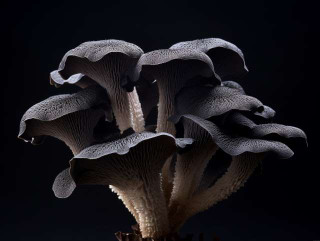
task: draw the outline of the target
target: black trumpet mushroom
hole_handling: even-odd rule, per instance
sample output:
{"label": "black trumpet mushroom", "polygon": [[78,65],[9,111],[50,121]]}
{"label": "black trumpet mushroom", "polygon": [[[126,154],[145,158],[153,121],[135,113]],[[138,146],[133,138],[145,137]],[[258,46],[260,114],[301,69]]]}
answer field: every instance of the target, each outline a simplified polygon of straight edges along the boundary
{"label": "black trumpet mushroom", "polygon": [[[131,43],[119,40],[107,40],[86,42],[67,52],[63,58],[58,69],[50,72],[50,83],[57,87],[67,84],[75,85],[81,88],[77,93],[53,96],[31,107],[22,117],[18,137],[33,144],[41,144],[46,136],[52,136],[62,141],[71,149],[73,156],[66,168],[57,175],[52,188],[56,198],[68,198],[79,185],[101,185],[109,187],[115,192],[137,222],[132,235],[117,234],[118,239],[134,240],[147,238],[175,240],[179,239],[178,231],[188,219],[225,199],[242,187],[264,158],[269,155],[282,159],[290,158],[294,154],[290,147],[293,140],[307,140],[306,134],[299,128],[273,123],[276,112],[255,97],[246,94],[241,85],[233,80],[239,80],[248,72],[242,52],[237,46],[221,39],[211,38],[178,43],[169,48],[144,53],[141,48]],[[208,165],[218,154],[222,153],[229,158],[224,169],[219,169],[219,176],[206,170]]]}
{"label": "black trumpet mushroom", "polygon": [[[105,88],[108,94],[117,124],[122,132],[131,127],[138,131],[142,131],[144,126],[141,108],[136,91],[133,87],[131,80],[138,60],[143,53],[142,49],[134,44],[119,40],[103,40],[101,41],[92,41],[83,43],[77,47],[67,52],[60,63],[58,70],[54,71],[50,74],[51,82],[58,86],[67,83],[71,84],[76,83],[80,86],[86,86],[92,84],[97,84]],[[82,79],[85,75],[90,78]]]}

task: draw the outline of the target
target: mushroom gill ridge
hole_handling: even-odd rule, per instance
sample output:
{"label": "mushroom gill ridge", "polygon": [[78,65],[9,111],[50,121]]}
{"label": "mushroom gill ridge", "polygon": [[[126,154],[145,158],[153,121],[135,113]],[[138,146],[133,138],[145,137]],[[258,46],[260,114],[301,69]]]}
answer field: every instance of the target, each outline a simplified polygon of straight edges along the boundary
{"label": "mushroom gill ridge", "polygon": [[[33,144],[41,144],[46,136],[51,136],[62,141],[71,149],[73,156],[66,168],[57,175],[51,188],[57,198],[68,198],[79,185],[99,185],[108,186],[116,194],[138,223],[133,234],[135,239],[170,239],[177,236],[182,225],[192,216],[209,208],[225,199],[242,187],[264,158],[269,155],[282,159],[290,158],[294,154],[291,148],[292,141],[302,140],[307,141],[306,135],[300,128],[274,123],[275,111],[255,97],[248,95],[238,82],[248,71],[242,51],[232,43],[216,38],[210,38],[178,43],[167,49],[162,49],[144,53],[142,49],[134,44],[120,40],[106,40],[86,42],[67,52],[62,59],[58,68],[50,73],[50,84],[59,87],[65,84],[75,85],[81,88],[77,93],[53,96],[29,108],[21,119],[18,137]],[[221,161],[223,166],[208,172],[210,164],[215,163],[222,153],[228,160]]]}

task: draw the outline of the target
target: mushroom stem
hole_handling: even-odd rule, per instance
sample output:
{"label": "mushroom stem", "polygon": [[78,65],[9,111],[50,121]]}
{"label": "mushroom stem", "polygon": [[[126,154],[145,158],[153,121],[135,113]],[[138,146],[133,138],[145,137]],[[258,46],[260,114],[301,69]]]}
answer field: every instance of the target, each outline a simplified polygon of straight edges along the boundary
{"label": "mushroom stem", "polygon": [[160,175],[156,174],[153,179],[144,180],[137,188],[128,190],[123,190],[128,196],[132,197],[132,202],[136,212],[139,218],[139,225],[141,233],[143,238],[158,238],[167,235],[169,231],[169,225],[165,200],[160,187]]}
{"label": "mushroom stem", "polygon": [[126,193],[123,192],[118,188],[114,186],[110,185],[109,184],[109,188],[118,195],[118,198],[123,202],[125,206],[133,216],[138,224],[139,222],[139,216],[134,207],[132,201],[128,198],[128,194],[127,196]]}
{"label": "mushroom stem", "polygon": [[[112,110],[113,110],[116,121],[117,124],[121,132],[121,133],[127,129],[131,127],[132,127],[129,100],[127,92],[120,86],[120,80],[116,81],[114,81],[114,85],[110,86],[106,88],[108,92],[111,104]],[[110,91],[108,90],[111,89]]]}
{"label": "mushroom stem", "polygon": [[170,169],[171,164],[173,157],[174,156],[172,156],[168,158],[162,168],[161,175],[161,185],[166,202],[167,206],[169,206],[171,195],[173,188],[173,176]]}
{"label": "mushroom stem", "polygon": [[139,102],[139,97],[137,93],[136,89],[135,87],[133,91],[128,93],[128,97],[130,106],[131,122],[131,125],[132,127],[135,132],[141,132],[145,130],[145,123],[142,110],[140,100]]}
{"label": "mushroom stem", "polygon": [[229,197],[232,193],[237,191],[241,187],[242,187],[254,171],[264,154],[245,153],[238,156],[234,156],[230,165],[226,173],[219,179],[216,182],[213,186],[203,191],[194,194],[188,203],[186,208],[176,213],[175,217],[171,222],[173,230],[176,231],[181,227],[188,218],[200,212],[205,210],[223,200]]}
{"label": "mushroom stem", "polygon": [[193,122],[185,120],[184,124],[185,128],[184,136],[186,137],[195,139],[194,146],[193,144],[192,149],[185,153],[179,154],[177,156],[177,160],[175,168],[175,174],[173,184],[173,188],[170,202],[169,213],[169,219],[174,216],[177,211],[185,209],[188,201],[192,196],[198,187],[200,183],[205,169],[209,161],[215,153],[218,148],[216,144],[212,140],[209,134],[201,127],[197,125]]}
{"label": "mushroom stem", "polygon": [[85,73],[91,78],[97,81],[98,84],[105,88],[108,94],[113,112],[118,126],[121,132],[121,133],[132,126],[131,119],[129,100],[128,94],[125,89],[121,85],[121,81],[123,77],[123,73],[126,69],[127,64],[133,64],[124,55],[120,55],[119,57],[113,58],[109,56],[105,58],[103,62],[98,62],[97,66],[93,66],[89,64],[86,65],[84,73]]}
{"label": "mushroom stem", "polygon": [[174,100],[175,92],[177,81],[163,78],[165,79],[157,80],[159,91],[158,115],[157,122],[157,132],[166,132],[171,134],[175,136],[176,132],[175,128],[174,123],[168,121],[169,117],[174,114]]}
{"label": "mushroom stem", "polygon": [[185,208],[186,203],[192,196],[195,191],[199,185],[205,168],[217,149],[216,145],[214,143],[208,145],[202,149],[197,150],[191,153],[187,153],[181,156],[178,154],[175,176],[173,184],[173,188],[170,203],[170,208],[169,215],[172,216],[177,210]]}
{"label": "mushroom stem", "polygon": [[[196,194],[190,203],[194,203],[190,207],[190,212],[197,212],[205,210],[219,202],[227,198],[234,192],[241,188],[251,175],[259,164],[259,160],[261,160],[264,154],[245,153],[238,156],[232,157],[232,161],[228,169],[224,175],[211,187],[201,193]],[[199,203],[201,199],[201,204]]]}

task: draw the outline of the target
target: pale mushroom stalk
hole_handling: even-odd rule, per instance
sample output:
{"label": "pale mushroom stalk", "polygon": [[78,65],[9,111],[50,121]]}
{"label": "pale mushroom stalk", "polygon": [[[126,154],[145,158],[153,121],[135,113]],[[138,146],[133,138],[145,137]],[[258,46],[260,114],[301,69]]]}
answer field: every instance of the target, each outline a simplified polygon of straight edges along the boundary
{"label": "pale mushroom stalk", "polygon": [[232,193],[236,191],[243,186],[259,164],[259,161],[263,159],[264,154],[245,153],[238,156],[232,157],[232,161],[227,171],[221,178],[217,180],[215,184],[207,189],[195,194],[192,198],[188,200],[187,208],[184,209],[183,212],[179,212],[172,221],[173,230],[178,230],[184,223],[188,218],[200,212],[204,211],[212,206],[225,199],[229,197]]}
{"label": "pale mushroom stalk", "polygon": [[172,194],[170,199],[169,214],[170,221],[176,218],[176,215],[182,215],[181,213],[187,208],[186,204],[200,184],[204,171],[209,161],[215,153],[218,148],[216,144],[212,140],[211,136],[201,127],[190,120],[184,119],[183,121],[185,130],[184,137],[191,138],[196,140],[190,150],[185,153],[179,154],[177,156],[177,162],[175,168],[175,173],[174,177]]}
{"label": "pale mushroom stalk", "polygon": [[[137,93],[136,88],[131,92],[127,93],[130,109],[130,116],[131,126],[135,132],[140,132],[144,131],[145,127],[144,117],[143,114],[140,101],[139,102],[139,97]],[[139,223],[139,216],[134,206],[127,193],[123,192],[119,189],[111,185],[110,184],[110,189],[118,195],[119,199],[121,199],[124,204],[129,211],[134,217],[137,223]]]}
{"label": "pale mushroom stalk", "polygon": [[[156,132],[166,132],[175,135],[176,133],[175,127],[173,123],[167,120],[169,117],[174,114],[174,97],[176,93],[179,88],[179,69],[171,68],[178,74],[174,75],[168,74],[161,72],[159,72],[157,76],[157,81],[159,92],[158,114],[157,123],[157,127]],[[168,158],[168,159],[162,170],[162,178],[161,180],[162,190],[165,196],[167,204],[169,203],[170,197],[172,191],[173,185],[170,181],[167,166],[171,166],[168,164],[171,162],[172,156]]]}
{"label": "pale mushroom stalk", "polygon": [[[167,75],[161,76],[161,73],[157,80],[159,92],[158,114],[157,123],[157,127],[156,132],[166,132],[175,135],[176,131],[174,124],[167,119],[174,114],[174,98],[176,93],[179,88],[179,72],[177,72],[177,75],[173,75],[171,80]],[[164,165],[162,172],[162,186],[164,194],[168,204],[169,202],[173,187],[173,183],[170,182],[169,171],[166,167],[171,165],[170,164],[172,157],[169,157],[167,161],[167,165]]]}
{"label": "pale mushroom stalk", "polygon": [[130,106],[131,121],[131,125],[134,131],[137,132],[141,132],[145,130],[145,122],[142,110],[140,100],[139,102],[139,97],[137,93],[137,92],[135,87],[133,91],[128,93],[128,98]]}
{"label": "pale mushroom stalk", "polygon": [[166,206],[164,197],[160,188],[160,174],[154,176],[153,180],[145,180],[149,185],[142,184],[133,189],[124,190],[125,194],[130,196],[136,213],[138,214],[140,230],[143,238],[151,237],[153,238],[157,238],[165,236],[169,233],[169,222],[167,214]]}
{"label": "pale mushroom stalk", "polygon": [[127,194],[123,192],[115,186],[109,185],[109,187],[111,190],[111,191],[116,193],[119,199],[123,202],[125,206],[128,210],[133,216],[138,224],[139,222],[139,216],[134,207],[132,200],[129,199]]}
{"label": "pale mushroom stalk", "polygon": [[[145,127],[144,117],[142,111],[141,105],[139,99],[139,97],[137,93],[136,88],[131,92],[127,93],[130,107],[130,116],[131,126],[135,132],[140,132],[144,131]],[[110,184],[110,189],[115,192],[122,201],[131,214],[133,215],[137,223],[139,223],[139,216],[137,212],[134,207],[133,203],[128,196],[128,195],[117,188],[111,185]]]}
{"label": "pale mushroom stalk", "polygon": [[[95,69],[95,71],[89,70],[86,71],[88,76],[95,80],[107,90],[113,112],[118,126],[121,132],[122,132],[129,128],[134,126],[133,119],[130,112],[130,108],[138,108],[139,105],[131,106],[129,102],[129,96],[125,89],[121,86],[121,82],[122,78],[121,73],[125,70],[126,62],[126,57],[108,58],[108,55],[102,63],[98,63],[102,66],[95,66],[89,65],[86,67]],[[136,101],[133,94],[131,96],[132,101]],[[140,113],[142,111],[140,106]]]}
{"label": "pale mushroom stalk", "polygon": [[158,115],[157,122],[157,127],[156,131],[159,132],[166,132],[175,135],[176,133],[175,127],[173,123],[168,121],[169,117],[174,114],[174,98],[176,93],[179,88],[179,73],[177,69],[177,74],[173,76],[168,77],[166,75],[162,77],[161,74],[157,79],[157,80],[159,91]]}
{"label": "pale mushroom stalk", "polygon": [[166,202],[167,206],[169,206],[171,195],[173,188],[173,177],[171,169],[171,164],[173,157],[174,156],[172,156],[168,158],[163,166],[162,170],[161,171],[161,183],[162,191],[164,195]]}
{"label": "pale mushroom stalk", "polygon": [[[243,186],[259,164],[265,155],[264,153],[255,154],[253,153],[245,153],[238,156],[232,157],[232,161],[226,173],[219,179],[218,179],[214,185],[201,193],[197,193],[190,201],[192,200],[195,204],[191,206],[190,211],[191,213],[200,212],[205,210],[223,200],[229,197],[232,193],[236,191]],[[202,204],[198,202],[204,197]],[[194,207],[199,206],[196,208]]]}

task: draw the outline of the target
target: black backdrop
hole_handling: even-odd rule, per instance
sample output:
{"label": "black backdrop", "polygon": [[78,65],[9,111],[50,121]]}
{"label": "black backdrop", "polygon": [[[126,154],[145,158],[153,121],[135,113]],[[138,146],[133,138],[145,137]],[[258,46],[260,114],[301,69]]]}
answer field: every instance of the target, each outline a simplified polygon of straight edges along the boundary
{"label": "black backdrop", "polygon": [[0,240],[24,240],[28,241],[59,240],[88,240],[92,241],[115,240],[113,233],[120,230],[129,231],[133,220],[115,194],[103,187],[79,187],[69,199],[61,200],[54,197],[51,187],[56,174],[66,167],[72,153],[62,143],[50,138],[42,146],[32,146],[16,138],[20,119],[26,109],[34,104],[54,94],[74,92],[77,88],[69,86],[56,89],[48,84],[49,72],[55,69],[65,52],[85,41],[105,39],[122,39],[137,44],[146,52],[154,49],[165,48],[179,41],[210,37],[219,37],[234,43],[243,50],[250,73],[240,82],[248,93],[257,97],[277,111],[276,122],[301,127],[308,135],[309,148],[297,147],[293,158],[286,160],[265,159],[262,171],[257,171],[243,188],[227,200],[213,208],[192,218],[182,229],[183,233],[204,233],[207,241],[214,232],[223,240],[320,240],[319,207],[319,160],[315,154],[318,142],[316,135],[319,105],[317,101],[318,61],[315,57],[316,46],[313,38],[319,30],[317,23],[317,7],[306,1],[247,1],[173,2],[166,4],[162,1],[132,2],[92,1],[59,2],[35,1],[12,2],[6,5],[2,15],[7,33],[2,38],[10,42],[1,48],[9,53],[3,71],[7,73],[2,81],[4,106],[3,147],[1,158],[1,189]]}

